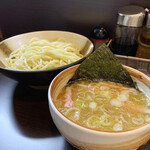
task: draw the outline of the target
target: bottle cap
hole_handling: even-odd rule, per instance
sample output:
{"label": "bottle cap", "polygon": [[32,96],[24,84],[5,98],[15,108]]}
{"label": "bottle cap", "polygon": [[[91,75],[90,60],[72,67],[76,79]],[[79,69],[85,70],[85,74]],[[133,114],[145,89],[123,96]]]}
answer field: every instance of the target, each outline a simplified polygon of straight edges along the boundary
{"label": "bottle cap", "polygon": [[134,5],[130,5],[123,7],[119,9],[118,16],[117,24],[126,26],[137,27],[141,27],[143,25],[143,21],[145,16],[145,9],[142,7]]}
{"label": "bottle cap", "polygon": [[99,26],[95,27],[92,31],[90,36],[93,41],[105,41],[109,39],[109,34],[107,30],[102,26]]}

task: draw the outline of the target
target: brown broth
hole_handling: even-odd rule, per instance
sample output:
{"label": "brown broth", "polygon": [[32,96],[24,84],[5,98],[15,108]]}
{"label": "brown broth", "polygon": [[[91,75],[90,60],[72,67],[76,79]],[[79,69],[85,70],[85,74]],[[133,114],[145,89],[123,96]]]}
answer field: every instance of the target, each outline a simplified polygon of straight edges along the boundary
{"label": "brown broth", "polygon": [[127,87],[117,83],[100,81],[100,82],[81,81],[75,83],[68,87],[64,87],[54,102],[59,111],[68,118],[73,121],[81,125],[82,126],[87,127],[93,129],[107,131],[119,131],[132,129],[150,121],[150,105],[149,107],[150,100],[144,93],[132,88]]}

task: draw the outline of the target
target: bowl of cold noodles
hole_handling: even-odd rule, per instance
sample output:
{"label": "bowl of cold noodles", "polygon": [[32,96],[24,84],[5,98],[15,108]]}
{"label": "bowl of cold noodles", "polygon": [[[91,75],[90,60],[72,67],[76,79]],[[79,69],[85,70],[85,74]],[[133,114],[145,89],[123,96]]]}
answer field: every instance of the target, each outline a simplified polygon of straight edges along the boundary
{"label": "bowl of cold noodles", "polygon": [[[85,60],[79,65],[73,66],[63,71],[56,76],[50,84],[48,93],[50,112],[54,122],[56,126],[60,132],[66,139],[70,143],[74,146],[79,149],[98,150],[132,150],[136,149],[147,142],[150,138],[150,78],[141,72],[128,66],[116,65],[114,70],[112,63],[115,64],[116,59],[112,61],[113,58],[109,55],[111,57],[110,62],[108,61],[104,63],[99,62],[97,67],[102,64],[104,67],[101,66],[99,71],[103,72],[103,68],[105,69],[110,68],[103,73],[99,73],[98,78],[97,77],[97,73],[95,74],[93,73],[96,68],[93,69],[93,72],[90,72],[92,67],[91,66],[95,67],[96,62],[98,61],[96,57],[100,54],[92,55],[96,52],[94,52]],[[113,76],[113,72],[117,68],[117,76],[111,77]],[[91,58],[95,60],[89,64],[88,63]],[[86,65],[90,65],[88,71],[86,71]],[[101,56],[102,62],[103,62],[107,56],[103,59]],[[108,62],[108,66],[104,66]],[[112,74],[110,76],[108,72]],[[109,77],[109,80],[106,78]]]}
{"label": "bowl of cold noodles", "polygon": [[51,80],[61,71],[66,68],[79,63],[83,61],[86,57],[92,53],[93,49],[93,45],[91,41],[86,37],[79,34],[70,32],[62,31],[39,31],[35,32],[26,33],[22,34],[11,37],[5,40],[0,43],[0,71],[7,76],[20,82],[26,84],[36,86],[41,86],[48,85]]}

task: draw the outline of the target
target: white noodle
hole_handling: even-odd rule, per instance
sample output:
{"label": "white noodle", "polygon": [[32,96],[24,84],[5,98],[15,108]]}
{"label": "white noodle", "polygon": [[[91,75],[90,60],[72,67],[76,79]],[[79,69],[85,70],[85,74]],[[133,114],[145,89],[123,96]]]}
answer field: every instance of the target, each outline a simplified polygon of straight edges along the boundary
{"label": "white noodle", "polygon": [[14,51],[10,54],[9,58],[6,59],[7,64],[7,68],[19,70],[40,70],[54,68],[72,63],[78,60],[84,56],[81,53],[80,55],[80,50],[73,45],[73,44],[68,42],[63,39],[59,39],[51,42],[47,40],[42,40],[34,38],[32,38],[28,45],[24,45],[20,48]]}

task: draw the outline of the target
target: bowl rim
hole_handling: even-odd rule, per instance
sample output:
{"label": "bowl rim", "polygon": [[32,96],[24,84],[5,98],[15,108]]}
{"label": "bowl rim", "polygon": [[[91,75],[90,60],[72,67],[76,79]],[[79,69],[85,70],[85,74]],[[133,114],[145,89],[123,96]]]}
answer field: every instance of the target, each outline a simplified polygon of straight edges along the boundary
{"label": "bowl rim", "polygon": [[55,71],[61,69],[67,68],[73,65],[80,63],[80,61],[82,61],[91,54],[94,50],[94,45],[92,41],[90,39],[83,35],[78,33],[68,31],[58,30],[41,30],[39,31],[28,32],[24,33],[15,35],[5,39],[0,42],[0,46],[3,43],[8,41],[9,40],[13,39],[20,36],[33,34],[36,33],[38,34],[46,32],[56,32],[67,33],[72,34],[83,37],[84,38],[88,41],[90,42],[91,46],[91,50],[84,56],[78,60],[72,63],[65,65],[53,68],[40,70],[22,70],[12,69],[0,66],[0,70],[11,71],[11,72],[26,73],[33,73],[40,72],[51,71]]}
{"label": "bowl rim", "polygon": [[80,61],[84,61],[82,60],[86,59],[86,57],[82,57],[82,58],[72,63],[65,65],[53,68],[40,70],[23,70],[11,69],[3,67],[0,66],[0,70],[10,71],[11,72],[26,73],[35,73],[44,72],[51,71],[55,71],[67,68],[75,65],[80,63]]}
{"label": "bowl rim", "polygon": [[[51,95],[52,91],[52,89],[53,85],[58,78],[63,74],[64,74],[70,70],[74,68],[78,68],[79,64],[78,65],[72,66],[62,71],[56,76],[55,77],[50,84],[48,90],[48,99],[49,107],[50,111],[52,108],[53,110],[57,115],[58,117],[68,124],[74,127],[74,128],[78,128],[78,130],[81,130],[87,132],[91,132],[89,133],[100,135],[98,134],[111,135],[115,135],[113,134],[120,136],[118,135],[123,135],[128,134],[126,135],[133,133],[142,132],[146,130],[148,128],[150,128],[150,122],[145,123],[135,128],[121,131],[107,131],[97,130],[86,127],[84,127],[80,125],[69,119],[58,110],[53,101],[54,101]],[[138,73],[146,78],[150,81],[150,78],[148,76],[141,72],[131,67],[124,65],[122,66],[128,69],[130,69],[135,72]]]}

